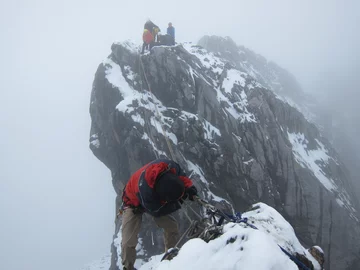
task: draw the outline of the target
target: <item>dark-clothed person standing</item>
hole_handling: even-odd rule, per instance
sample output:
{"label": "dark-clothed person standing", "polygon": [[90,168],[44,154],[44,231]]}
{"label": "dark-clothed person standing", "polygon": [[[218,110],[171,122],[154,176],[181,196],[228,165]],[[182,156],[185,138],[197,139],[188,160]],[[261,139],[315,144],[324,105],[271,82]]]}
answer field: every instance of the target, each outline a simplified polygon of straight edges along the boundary
{"label": "dark-clothed person standing", "polygon": [[169,22],[167,30],[167,34],[170,35],[173,39],[173,44],[171,45],[175,45],[175,28],[173,27],[171,22]]}

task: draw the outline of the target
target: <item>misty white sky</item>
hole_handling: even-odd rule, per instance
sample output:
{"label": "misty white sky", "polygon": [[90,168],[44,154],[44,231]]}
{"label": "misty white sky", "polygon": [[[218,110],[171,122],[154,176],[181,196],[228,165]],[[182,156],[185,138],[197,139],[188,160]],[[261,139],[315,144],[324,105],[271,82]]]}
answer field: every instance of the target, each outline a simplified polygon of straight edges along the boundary
{"label": "misty white sky", "polygon": [[276,62],[293,73],[308,91],[324,84],[325,74],[336,74],[344,79],[358,73],[359,47],[359,0],[304,0],[300,1],[278,0],[166,1],[64,0],[60,1],[42,0],[0,0],[0,150],[0,270],[76,270],[110,252],[113,231],[115,194],[112,188],[110,173],[92,154],[88,147],[90,120],[88,112],[91,87],[97,66],[110,52],[111,43],[116,40],[133,39],[140,43],[143,25],[149,17],[164,30],[170,20],[176,28],[177,41],[196,41],[205,34],[231,36],[235,41]]}

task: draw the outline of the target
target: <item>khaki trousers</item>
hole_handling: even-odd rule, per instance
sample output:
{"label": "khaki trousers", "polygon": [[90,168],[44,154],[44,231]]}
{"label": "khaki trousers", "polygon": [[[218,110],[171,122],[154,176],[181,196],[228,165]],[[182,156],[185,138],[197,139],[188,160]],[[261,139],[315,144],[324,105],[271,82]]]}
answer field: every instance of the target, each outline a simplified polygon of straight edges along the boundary
{"label": "khaki trousers", "polygon": [[[122,233],[121,254],[122,262],[124,269],[129,270],[133,270],[136,257],[136,246],[138,242],[138,234],[140,230],[142,218],[142,213],[138,214],[134,214],[132,208],[128,208],[124,210],[122,218]],[[169,249],[175,246],[179,238],[179,232],[178,225],[174,217],[170,215],[159,217],[153,218],[158,227],[162,228],[164,231],[164,236],[165,252]]]}

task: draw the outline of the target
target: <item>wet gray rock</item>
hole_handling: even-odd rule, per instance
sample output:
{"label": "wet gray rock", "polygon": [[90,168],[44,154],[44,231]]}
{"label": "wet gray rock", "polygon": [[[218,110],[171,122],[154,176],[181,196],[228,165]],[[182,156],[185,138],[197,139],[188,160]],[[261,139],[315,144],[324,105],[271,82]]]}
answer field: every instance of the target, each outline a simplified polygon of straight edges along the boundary
{"label": "wet gray rock", "polygon": [[[167,137],[177,162],[190,174],[202,196],[222,207],[227,207],[225,201],[229,202],[236,211],[243,211],[252,204],[260,201],[275,207],[293,226],[297,235],[305,246],[320,245],[325,251],[326,269],[358,269],[360,258],[360,230],[358,216],[358,202],[352,192],[346,168],[328,141],[322,137],[317,127],[306,120],[303,114],[280,98],[280,88],[289,96],[302,94],[288,82],[293,77],[264,58],[237,46],[231,39],[208,38],[206,42],[202,39],[201,44],[207,46],[211,53],[200,47],[187,44],[170,47],[154,47],[152,52],[141,57],[132,49],[130,43],[113,44],[110,56],[99,67],[96,73],[91,96],[90,111],[92,122],[90,134],[90,147],[96,157],[110,169],[112,174],[112,183],[117,194],[117,208],[125,184],[132,173],[158,156],[172,157],[166,141]],[[150,218],[145,218],[141,235],[144,257],[162,252],[162,235]],[[296,148],[297,143],[302,146],[303,154],[314,155],[323,148],[330,158],[326,160],[320,158],[311,163],[304,162]],[[118,269],[117,245],[115,240],[112,248],[112,269]],[[183,231],[189,223],[181,211],[177,214]],[[324,178],[333,183],[334,189],[326,188],[320,180]],[[110,78],[117,75],[124,77],[123,84],[119,85]],[[291,134],[302,134],[304,140],[292,141]],[[115,239],[120,229],[121,218],[116,223]],[[219,203],[214,194],[225,200]],[[321,170],[315,171],[312,166],[316,166]],[[166,137],[161,130],[162,123]],[[260,74],[265,78],[259,81]]]}

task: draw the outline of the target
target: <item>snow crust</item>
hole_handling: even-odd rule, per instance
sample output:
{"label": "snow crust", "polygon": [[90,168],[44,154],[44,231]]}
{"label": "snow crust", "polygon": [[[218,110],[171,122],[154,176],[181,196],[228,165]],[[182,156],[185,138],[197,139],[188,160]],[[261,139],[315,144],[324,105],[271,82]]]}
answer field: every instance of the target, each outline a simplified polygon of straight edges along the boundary
{"label": "snow crust", "polygon": [[[249,269],[266,270],[270,269],[285,270],[297,270],[296,265],[289,260],[280,250],[270,237],[263,232],[247,228],[237,224],[229,224],[224,229],[224,235],[219,238],[207,243],[200,239],[191,240],[184,245],[180,251],[179,255],[171,261],[164,261],[159,263],[159,257],[140,268],[140,270],[172,270],[195,269],[221,269],[225,270],[240,269]],[[231,239],[235,239],[233,243],[227,244]]]}
{"label": "snow crust", "polygon": [[253,206],[258,209],[242,214],[251,220],[258,230],[249,227],[242,223],[238,224],[230,223],[224,226],[223,235],[218,238],[207,243],[200,239],[194,239],[190,240],[183,245],[177,257],[170,261],[166,261],[160,262],[162,255],[152,257],[149,262],[143,265],[139,270],[169,270],[198,269],[220,269],[229,270],[246,269],[267,270],[271,269],[282,270],[296,270],[299,268],[281,250],[279,246],[280,245],[291,253],[296,252],[303,254],[311,260],[316,270],[321,268],[316,261],[305,248],[301,246],[290,224],[274,209],[261,202]]}
{"label": "snow crust", "polygon": [[[250,224],[255,225],[257,229],[252,228],[243,223],[238,224],[230,223],[224,226],[223,233],[220,237],[207,243],[200,239],[193,239],[186,242],[181,248],[178,255],[173,260],[160,262],[163,254],[151,257],[148,262],[137,260],[135,266],[140,270],[181,270],[185,269],[230,270],[239,270],[246,269],[267,270],[271,269],[282,270],[296,270],[299,268],[290,259],[290,258],[281,251],[280,246],[292,254],[297,253],[305,255],[313,264],[315,270],[320,270],[320,266],[308,251],[302,246],[297,238],[291,225],[273,208],[263,203],[258,203],[252,206],[253,210],[243,213],[242,217],[247,217]],[[106,261],[101,260],[102,263],[95,263],[92,268],[85,268],[81,270],[99,270],[109,266],[110,257],[108,256]],[[120,231],[118,237],[113,241],[120,259],[120,249],[121,236]],[[138,255],[142,254],[141,239],[137,248]]]}
{"label": "snow crust", "polygon": [[279,213],[273,208],[263,203],[258,203],[253,205],[254,210],[246,212],[242,216],[248,218],[250,222],[256,226],[260,230],[266,232],[271,235],[274,241],[279,245],[291,252],[303,252],[304,250],[297,238],[295,234],[294,230],[290,224],[284,219],[280,213]]}

